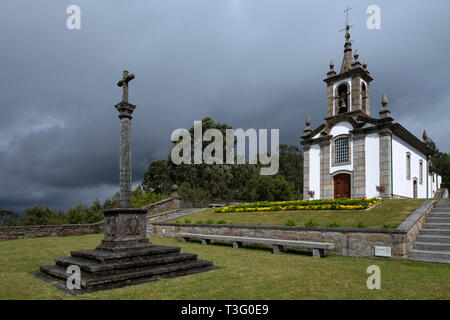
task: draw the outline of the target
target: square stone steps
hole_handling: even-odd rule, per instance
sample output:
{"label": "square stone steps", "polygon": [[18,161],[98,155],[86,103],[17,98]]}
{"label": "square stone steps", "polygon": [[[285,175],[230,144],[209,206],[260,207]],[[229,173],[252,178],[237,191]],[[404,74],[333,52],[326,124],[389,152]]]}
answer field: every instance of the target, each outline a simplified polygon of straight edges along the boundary
{"label": "square stone steps", "polygon": [[72,257],[77,257],[87,259],[92,259],[101,262],[111,261],[123,259],[132,259],[136,257],[145,256],[158,256],[167,254],[172,253],[176,253],[180,252],[180,247],[163,246],[150,244],[147,248],[143,249],[117,251],[95,250],[97,249],[89,250],[82,250],[72,251],[71,254]]}
{"label": "square stone steps", "polygon": [[450,224],[450,215],[447,216],[449,217],[441,217],[429,216],[426,221],[428,223],[437,223]]}
{"label": "square stone steps", "polygon": [[441,201],[436,201],[438,202],[434,205],[437,206],[450,206],[450,200],[439,200]]}
{"label": "square stone steps", "polygon": [[445,213],[443,212],[437,212],[433,213],[434,212],[430,213],[428,217],[431,218],[450,218],[450,212]]}
{"label": "square stone steps", "polygon": [[433,208],[432,210],[439,209],[450,209],[450,204],[436,204]]}
{"label": "square stone steps", "polygon": [[422,234],[418,236],[417,235],[416,242],[427,243],[450,243],[450,236],[429,235],[424,235]]}
{"label": "square stone steps", "polygon": [[438,223],[428,222],[428,219],[425,224],[424,223],[423,228],[429,229],[433,229],[448,230],[450,231],[450,223]]}
{"label": "square stone steps", "polygon": [[432,209],[431,212],[442,212],[446,213],[445,212],[449,213],[450,211],[450,207],[436,207]]}
{"label": "square stone steps", "polygon": [[137,271],[140,269],[148,267],[184,261],[197,260],[197,254],[179,253],[173,253],[160,257],[148,256],[144,256],[129,260],[121,261],[99,262],[95,260],[91,260],[74,257],[68,257],[56,258],[55,261],[56,265],[66,268],[71,265],[78,265],[83,272],[101,274],[116,274],[133,271]]}
{"label": "square stone steps", "polygon": [[450,230],[438,229],[429,229],[425,228],[420,231],[420,235],[426,235],[443,236],[450,236]]}
{"label": "square stone steps", "polygon": [[413,249],[410,253],[409,258],[415,260],[420,260],[425,261],[422,259],[438,259],[443,260],[439,262],[443,262],[450,263],[450,251],[448,250],[436,251],[422,250]]}
{"label": "square stone steps", "polygon": [[445,263],[450,263],[450,259],[440,258],[421,257],[420,257],[411,257],[408,259],[413,260],[427,262]]}
{"label": "square stone steps", "polygon": [[418,250],[437,251],[450,251],[450,242],[446,243],[434,242],[423,242],[417,241],[414,245],[414,249]]}
{"label": "square stone steps", "polygon": [[[161,277],[172,277],[190,274],[203,271],[213,265],[211,261],[201,260],[195,260],[191,261],[185,261],[155,266],[148,267],[141,270],[117,274],[100,275],[81,272],[81,289],[87,289],[105,287],[112,285],[118,286],[122,282],[126,282],[127,284],[134,280],[148,281],[155,280]],[[45,265],[40,267],[40,271],[47,275],[66,281],[70,274],[66,273],[66,268],[58,265]]]}

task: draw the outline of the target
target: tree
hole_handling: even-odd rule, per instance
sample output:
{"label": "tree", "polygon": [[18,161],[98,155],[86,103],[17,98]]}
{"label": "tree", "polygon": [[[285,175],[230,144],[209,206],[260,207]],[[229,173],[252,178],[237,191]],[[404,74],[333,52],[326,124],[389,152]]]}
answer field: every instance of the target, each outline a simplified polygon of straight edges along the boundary
{"label": "tree", "polygon": [[[248,164],[248,163],[236,165],[232,164],[182,164],[176,165],[171,161],[170,152],[167,160],[156,160],[151,162],[144,176],[143,187],[146,192],[151,191],[168,195],[173,184],[179,185],[178,195],[185,198],[196,198],[250,200],[287,200],[300,197],[302,193],[303,177],[303,154],[297,146],[280,145],[280,169],[277,175],[262,177],[260,174],[261,164]],[[202,132],[211,129],[219,129],[225,138],[227,129],[232,129],[231,125],[214,122],[211,118],[203,118],[202,123]],[[191,135],[191,152],[193,153],[193,144],[194,126],[189,131]],[[212,142],[203,142],[203,150],[207,146]],[[222,153],[225,157],[225,148]],[[235,137],[234,144],[238,141]]]}
{"label": "tree", "polygon": [[273,176],[259,176],[253,179],[248,183],[245,191],[244,192],[248,200],[259,201],[277,201],[288,200],[292,199],[294,191],[294,187],[293,183],[286,181],[284,177],[279,175]]}
{"label": "tree", "polygon": [[427,142],[428,147],[432,150],[431,159],[432,164],[434,169],[438,174],[442,176],[443,185],[444,184],[448,185],[450,182],[450,153],[444,153],[440,152],[435,142],[430,138],[428,138],[428,144]]}
{"label": "tree", "polygon": [[141,185],[138,185],[134,191],[132,192],[131,201],[132,206],[137,208],[142,207],[161,200],[165,198],[163,195],[154,192],[150,190],[146,192],[143,192]]}
{"label": "tree", "polygon": [[19,219],[19,223],[22,225],[52,225],[64,223],[64,217],[62,212],[57,212],[45,206],[34,205],[33,207],[25,209],[26,215],[24,218]]}
{"label": "tree", "polygon": [[17,220],[18,214],[10,210],[6,209],[0,209],[0,226],[13,226],[17,224]]}
{"label": "tree", "polygon": [[295,194],[301,197],[303,193],[303,154],[300,149],[296,146],[289,146],[285,144],[280,144],[279,149],[280,160],[280,164],[279,168],[278,175],[285,177],[286,181],[293,183],[295,191]]}
{"label": "tree", "polygon": [[152,161],[144,175],[144,179],[142,184],[146,192],[153,191],[161,194],[165,194],[170,191],[171,185],[171,180],[169,174],[169,169],[168,164],[166,160],[156,160]]}

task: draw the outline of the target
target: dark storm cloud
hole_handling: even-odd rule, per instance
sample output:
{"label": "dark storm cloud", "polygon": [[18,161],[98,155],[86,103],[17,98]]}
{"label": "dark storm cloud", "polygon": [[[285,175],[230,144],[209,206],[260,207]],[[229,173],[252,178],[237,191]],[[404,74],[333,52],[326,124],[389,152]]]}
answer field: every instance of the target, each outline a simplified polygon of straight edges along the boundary
{"label": "dark storm cloud", "polygon": [[[114,105],[121,99],[120,89],[115,86],[125,68],[137,75],[130,88],[130,101],[137,105],[133,121],[133,184],[139,183],[151,159],[167,158],[172,129],[192,127],[193,121],[208,116],[237,128],[280,128],[280,142],[298,145],[306,115],[311,114],[313,127],[322,124],[326,109],[326,88],[323,82],[331,58],[339,70],[343,54],[344,34],[337,31],[343,27],[345,5],[350,4],[353,46],[367,62],[374,81],[371,87],[371,112],[376,117],[383,91],[387,92],[392,116],[420,138],[424,128],[442,151],[449,151],[448,130],[450,95],[448,54],[450,47],[447,35],[450,25],[447,17],[448,1],[359,1],[237,0],[81,1],[31,1],[5,0],[0,3],[0,66],[2,73],[0,80],[1,107],[0,126],[0,207],[18,210],[35,203],[61,208],[113,195],[118,189],[118,135],[119,123]],[[65,10],[71,3],[81,6],[81,30],[67,30]],[[366,8],[373,4],[380,5],[382,30],[366,29]]]}

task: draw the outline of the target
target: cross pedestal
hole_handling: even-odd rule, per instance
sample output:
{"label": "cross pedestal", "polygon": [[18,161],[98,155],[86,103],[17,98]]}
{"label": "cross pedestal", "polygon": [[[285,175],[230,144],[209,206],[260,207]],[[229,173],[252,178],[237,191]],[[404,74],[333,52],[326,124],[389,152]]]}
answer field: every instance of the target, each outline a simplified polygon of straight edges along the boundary
{"label": "cross pedestal", "polygon": [[101,250],[113,251],[135,249],[149,247],[151,244],[146,236],[146,210],[138,208],[116,208],[103,211],[105,217],[104,222],[104,238],[101,243],[96,249]]}
{"label": "cross pedestal", "polygon": [[[55,258],[55,265],[45,265],[40,267],[40,272],[36,275],[54,279],[66,280],[72,275],[66,272],[69,266],[79,266],[81,273],[81,291],[86,292],[117,287],[154,280],[164,277],[173,277],[211,270],[214,266],[212,262],[198,259],[196,254],[181,253],[179,247],[155,245],[149,242],[146,235],[146,209],[131,208],[131,115],[136,107],[128,102],[128,82],[134,79],[134,75],[124,71],[122,80],[118,82],[118,86],[123,86],[123,100],[114,107],[119,111],[120,127],[120,208],[104,210],[104,238],[96,249],[72,251],[70,257]],[[54,285],[68,292],[64,283]]]}

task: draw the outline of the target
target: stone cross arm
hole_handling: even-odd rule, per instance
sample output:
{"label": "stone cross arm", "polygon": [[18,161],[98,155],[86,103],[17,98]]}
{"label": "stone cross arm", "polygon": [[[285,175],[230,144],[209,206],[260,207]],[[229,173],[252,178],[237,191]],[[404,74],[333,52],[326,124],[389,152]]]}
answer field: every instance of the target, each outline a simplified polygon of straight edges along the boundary
{"label": "stone cross arm", "polygon": [[128,83],[135,78],[135,75],[133,74],[129,74],[127,70],[123,71],[123,77],[117,84],[117,86],[122,87],[123,87],[123,102],[129,103],[128,102]]}

